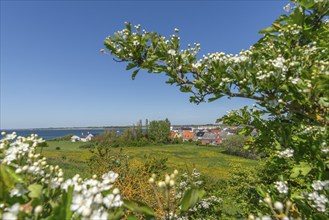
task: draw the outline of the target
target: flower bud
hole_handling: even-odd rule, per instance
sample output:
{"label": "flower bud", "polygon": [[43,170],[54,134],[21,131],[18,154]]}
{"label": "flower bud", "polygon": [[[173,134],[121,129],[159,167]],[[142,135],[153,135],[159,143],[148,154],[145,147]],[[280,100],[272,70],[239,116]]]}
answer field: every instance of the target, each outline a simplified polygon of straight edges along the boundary
{"label": "flower bud", "polygon": [[265,203],[270,204],[271,204],[271,198],[270,197],[266,197],[264,200]]}
{"label": "flower bud", "polygon": [[154,178],[151,177],[149,180],[149,183],[152,183],[150,184],[154,183],[155,179],[154,181]]}
{"label": "flower bud", "polygon": [[170,176],[167,174],[166,173],[165,179],[165,183],[168,184],[169,184],[170,180]]}
{"label": "flower bud", "polygon": [[255,219],[254,215],[250,214],[249,213],[248,220],[254,220]]}
{"label": "flower bud", "polygon": [[22,171],[22,169],[20,168],[18,168],[14,171],[18,174],[20,174]]}
{"label": "flower bud", "polygon": [[120,193],[120,190],[117,188],[116,187],[113,191],[113,195],[114,194],[116,195]]}
{"label": "flower bud", "polygon": [[161,181],[158,182],[158,187],[162,188],[166,186],[165,182]]}
{"label": "flower bud", "polygon": [[276,201],[274,204],[275,209],[279,210],[280,211],[284,210],[283,209],[283,204],[280,202]]}
{"label": "flower bud", "polygon": [[36,208],[34,210],[34,212],[36,215],[42,212],[43,209],[41,205],[40,205],[36,206]]}

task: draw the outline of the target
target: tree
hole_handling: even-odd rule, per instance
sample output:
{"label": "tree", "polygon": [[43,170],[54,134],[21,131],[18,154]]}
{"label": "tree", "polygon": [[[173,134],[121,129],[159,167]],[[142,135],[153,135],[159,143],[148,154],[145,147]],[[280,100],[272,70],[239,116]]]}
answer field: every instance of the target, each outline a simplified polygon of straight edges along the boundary
{"label": "tree", "polygon": [[[256,102],[255,109],[246,107],[231,112],[217,121],[234,125],[243,125],[242,133],[249,135],[255,128],[259,134],[253,139],[251,146],[260,151],[265,152],[273,158],[274,166],[287,163],[292,164],[285,170],[272,175],[279,181],[287,181],[288,185],[294,186],[287,195],[289,200],[295,203],[294,207],[298,208],[293,215],[307,217],[316,216],[320,219],[329,214],[325,200],[317,203],[319,197],[313,196],[303,200],[300,195],[303,189],[307,189],[310,196],[312,191],[327,196],[327,192],[313,186],[317,183],[325,184],[329,177],[329,163],[327,143],[329,139],[329,24],[327,19],[329,15],[329,2],[324,0],[296,0],[284,7],[287,13],[280,16],[271,26],[260,31],[263,36],[259,41],[248,49],[236,54],[214,53],[197,60],[200,49],[200,44],[181,50],[178,34],[178,30],[168,39],[155,32],[140,31],[140,24],[133,27],[130,23],[126,23],[126,28],[105,39],[104,44],[111,54],[121,61],[127,62],[127,70],[135,69],[132,75],[133,80],[140,70],[146,70],[151,73],[165,73],[168,77],[167,83],[178,85],[181,91],[192,93],[190,101],[196,103],[207,101],[211,102],[224,97],[232,98],[237,97],[252,99]],[[261,195],[269,197],[268,192],[259,190]],[[277,192],[287,192],[281,191],[276,186]]]}
{"label": "tree", "polygon": [[150,122],[149,125],[149,129],[148,133],[149,135],[149,139],[155,143],[166,143],[170,134],[170,121],[167,119],[163,120],[155,120]]}
{"label": "tree", "polygon": [[243,157],[253,159],[257,158],[257,155],[249,150],[244,149],[245,142],[247,142],[248,138],[247,138],[243,135],[229,135],[224,139],[223,140],[221,146],[224,150],[225,148],[225,153],[229,154]]}

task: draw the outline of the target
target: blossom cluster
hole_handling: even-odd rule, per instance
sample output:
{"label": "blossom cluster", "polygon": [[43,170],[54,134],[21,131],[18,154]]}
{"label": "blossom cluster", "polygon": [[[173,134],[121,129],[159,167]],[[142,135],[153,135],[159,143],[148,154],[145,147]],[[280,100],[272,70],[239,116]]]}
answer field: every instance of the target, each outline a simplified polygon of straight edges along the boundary
{"label": "blossom cluster", "polygon": [[308,194],[308,200],[311,201],[311,205],[312,207],[317,209],[320,212],[325,212],[329,201],[327,196],[325,193],[325,191],[329,190],[329,180],[322,181],[320,180],[314,180],[311,186],[315,191],[311,193]]}
{"label": "blossom cluster", "polygon": [[102,175],[102,181],[97,180],[97,176],[95,176],[91,179],[82,180],[78,174],[71,179],[67,179],[61,186],[61,188],[67,191],[69,187],[73,187],[73,194],[72,203],[70,207],[75,214],[87,219],[104,219],[104,220],[108,218],[108,210],[113,208],[120,207],[123,203],[121,197],[117,188],[115,188],[111,194],[109,191],[112,187],[115,180],[119,175],[111,171],[107,173]]}
{"label": "blossom cluster", "polygon": [[[62,195],[70,189],[73,189],[72,201],[69,208],[73,211],[75,216],[79,216],[83,219],[108,219],[108,215],[109,211],[119,207],[123,204],[118,189],[110,191],[118,174],[111,171],[103,175],[99,181],[95,175],[92,179],[81,179],[78,174],[71,179],[65,180],[63,171],[58,165],[54,166],[47,164],[46,158],[37,152],[37,145],[45,141],[35,135],[31,135],[27,137],[17,137],[16,133],[8,134],[2,133],[3,137],[0,141],[0,162],[4,169],[8,169],[9,174],[2,176],[2,173],[0,178],[5,178],[5,191],[9,196],[7,200],[0,204],[0,211],[4,219],[12,219],[31,218],[31,215],[36,217],[47,210],[42,207],[51,205],[44,204],[48,201],[60,201]],[[42,196],[42,203],[32,202],[33,198],[38,196]],[[50,215],[48,208],[47,214],[43,213],[43,215]],[[15,170],[12,175],[9,170]],[[20,201],[13,204],[12,201]]]}
{"label": "blossom cluster", "polygon": [[278,157],[283,158],[288,158],[293,157],[294,153],[294,150],[292,149],[288,149],[290,148],[283,150],[285,151],[278,152]]}
{"label": "blossom cluster", "polygon": [[274,185],[276,189],[277,189],[279,193],[283,194],[287,194],[289,190],[288,186],[286,184],[288,183],[281,181],[276,181],[275,183],[274,181]]}
{"label": "blossom cluster", "polygon": [[313,192],[309,194],[308,195],[308,200],[309,200],[313,203],[310,205],[314,208],[315,208],[320,212],[324,212],[326,211],[326,207],[328,203],[328,199],[326,195],[322,194],[320,194],[316,191]]}

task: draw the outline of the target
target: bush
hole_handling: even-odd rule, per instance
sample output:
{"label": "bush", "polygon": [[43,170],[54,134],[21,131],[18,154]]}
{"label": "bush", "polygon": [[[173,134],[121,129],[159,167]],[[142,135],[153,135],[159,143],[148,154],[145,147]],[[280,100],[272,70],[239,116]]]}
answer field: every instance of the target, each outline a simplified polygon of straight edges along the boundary
{"label": "bush", "polygon": [[87,144],[80,145],[79,148],[86,149],[94,148],[95,147],[93,143],[85,143]]}
{"label": "bush", "polygon": [[55,138],[48,141],[71,141],[71,137],[75,136],[73,135],[75,134],[69,134],[67,135],[66,135],[62,137]]}
{"label": "bush", "polygon": [[245,142],[249,139],[243,135],[228,135],[223,141],[221,145],[221,146],[225,151],[223,152],[232,155],[238,156],[251,159],[257,159],[257,154],[256,156],[255,152],[244,149]]}
{"label": "bush", "polygon": [[46,142],[41,142],[43,143],[39,143],[38,142],[37,147],[41,147],[41,148],[45,147],[49,147],[48,143]]}
{"label": "bush", "polygon": [[54,148],[57,150],[58,150],[62,149],[59,147]]}

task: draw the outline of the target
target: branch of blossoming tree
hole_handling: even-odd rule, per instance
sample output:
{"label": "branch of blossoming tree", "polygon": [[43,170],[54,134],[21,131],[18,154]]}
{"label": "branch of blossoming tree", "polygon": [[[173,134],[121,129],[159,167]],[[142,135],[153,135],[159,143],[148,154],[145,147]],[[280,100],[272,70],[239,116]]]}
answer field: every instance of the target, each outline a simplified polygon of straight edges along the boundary
{"label": "branch of blossoming tree", "polygon": [[[206,85],[202,88],[207,90],[206,94],[203,94],[203,95],[199,93],[202,98],[201,100],[204,101],[204,97],[208,95],[213,94],[225,95],[229,97],[236,97],[252,99],[258,101],[265,101],[264,97],[253,95],[246,94],[240,93],[234,93],[230,91],[231,92],[225,92],[222,90],[215,89],[210,86],[208,85]],[[179,76],[179,80],[181,80],[181,82],[194,86],[195,86],[195,82],[194,81],[186,80],[182,80],[181,76],[180,78]],[[193,77],[196,78],[202,79],[202,75],[198,71],[192,70],[191,73],[197,77]]]}
{"label": "branch of blossoming tree", "polygon": [[299,108],[295,107],[295,103],[286,103],[285,105],[285,109],[284,109],[279,113],[284,114],[286,114],[288,112],[292,112],[305,118],[309,119],[318,125],[328,126],[329,125],[329,121],[327,121],[324,119],[317,119],[317,117],[312,115],[308,114],[309,111],[304,111],[301,107]]}
{"label": "branch of blossoming tree", "polygon": [[[198,103],[203,102],[205,97],[208,95],[213,94],[224,95],[230,97],[235,97],[252,99],[258,101],[265,101],[264,97],[253,95],[246,94],[240,93],[236,93],[229,91],[230,92],[225,92],[222,90],[215,89],[212,87],[208,85],[204,86],[206,87],[201,88],[206,91],[203,95],[199,92],[190,91],[194,94],[195,97],[199,99]],[[179,86],[190,85],[194,87],[196,83],[193,81],[179,77],[177,77],[177,85]]]}

